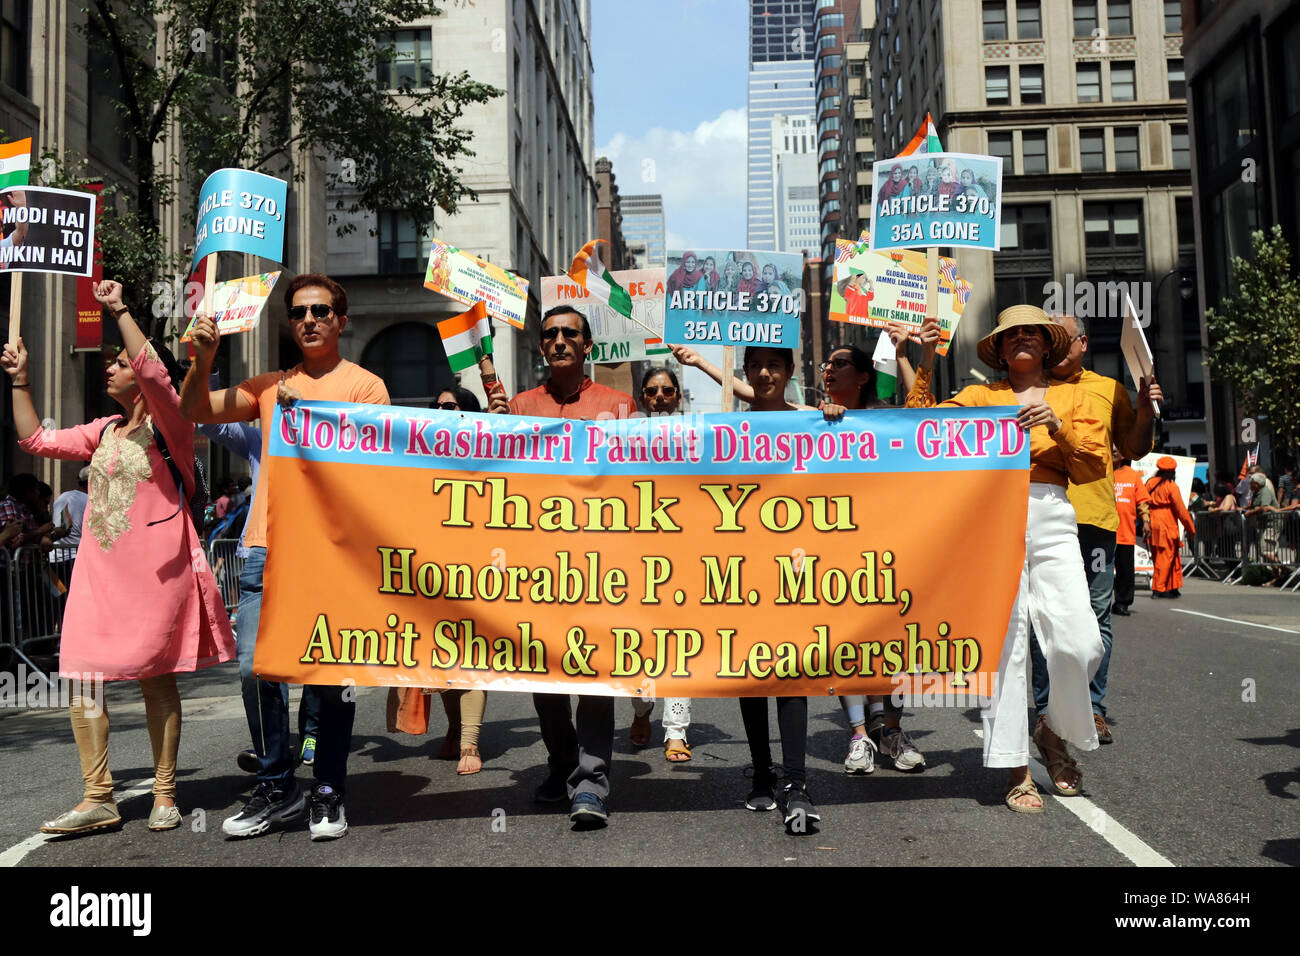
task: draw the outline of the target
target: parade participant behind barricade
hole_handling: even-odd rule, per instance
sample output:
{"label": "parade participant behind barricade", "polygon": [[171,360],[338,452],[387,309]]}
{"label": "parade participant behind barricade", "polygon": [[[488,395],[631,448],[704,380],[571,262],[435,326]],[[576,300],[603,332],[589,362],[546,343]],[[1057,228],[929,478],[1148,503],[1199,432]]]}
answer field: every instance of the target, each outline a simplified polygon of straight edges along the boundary
{"label": "parade participant behind barricade", "polygon": [[[1068,493],[1077,517],[1079,546],[1087,577],[1091,601],[1105,650],[1100,664],[1089,685],[1098,740],[1104,744],[1113,742],[1113,735],[1106,719],[1105,699],[1113,638],[1111,610],[1114,599],[1115,554],[1119,521],[1111,463],[1108,454],[1105,475],[1089,483],[1069,482]],[[1086,391],[1104,426],[1104,446],[1108,452],[1114,442],[1128,459],[1140,459],[1151,451],[1154,437],[1155,407],[1164,397],[1157,382],[1141,379],[1136,410],[1125,387],[1120,382],[1083,368],[1083,357],[1088,349],[1087,329],[1082,319],[1069,315],[1052,315],[1052,319],[1066,330],[1070,345],[1067,355],[1048,372],[1053,380],[1073,384]],[[1033,689],[1036,715],[1040,720],[1047,710],[1050,694],[1050,680],[1041,650],[1031,633],[1030,647]],[[1077,791],[1077,780],[1072,770],[1066,770],[1064,780],[1052,778],[1059,791]]]}
{"label": "parade participant behind barricade", "polygon": [[1281,570],[1279,558],[1277,553],[1279,536],[1277,527],[1267,521],[1266,514],[1280,510],[1278,499],[1265,473],[1260,469],[1251,473],[1252,495],[1250,506],[1243,512],[1254,532],[1258,533],[1260,556],[1266,563],[1277,566],[1273,573],[1274,580],[1266,583],[1271,584],[1281,583],[1277,579]]}
{"label": "parade participant behind barricade", "polygon": [[[806,787],[806,761],[808,710],[806,697],[778,696],[776,702],[785,778],[778,780],[772,761],[769,739],[768,697],[741,697],[739,704],[752,761],[753,787],[744,805],[753,811],[769,811],[781,807],[786,827],[793,832],[807,832],[802,823],[821,820]],[[794,370],[792,349],[748,345],[745,350],[743,362],[747,380],[754,393],[751,408],[754,412],[798,410],[784,399],[785,388]],[[843,414],[843,408],[831,407],[828,417]]]}
{"label": "parade participant behind barricade", "polygon": [[1146,489],[1150,497],[1151,520],[1147,530],[1147,546],[1152,556],[1154,568],[1151,584],[1152,598],[1179,598],[1182,581],[1179,522],[1185,526],[1189,536],[1195,534],[1195,525],[1183,502],[1182,496],[1174,480],[1176,463],[1172,457],[1163,456],[1156,461],[1157,474],[1146,482]]}
{"label": "parade participant behind barricade", "polygon": [[[1036,740],[1054,784],[1059,782],[1066,767],[1080,776],[1062,741],[1090,750],[1098,746],[1088,684],[1104,652],[1091,602],[1078,542],[1077,521],[1066,491],[1068,481],[1085,484],[1105,476],[1108,450],[1102,443],[1104,426],[1084,387],[1052,381],[1047,374],[1070,350],[1069,335],[1035,306],[1018,304],[1001,312],[995,328],[977,345],[981,361],[1008,376],[994,383],[969,386],[939,406],[1020,406],[1016,420],[1029,435],[1031,461],[1025,561],[1002,650],[994,704],[984,712],[984,766],[1010,768],[1006,806],[1016,812],[1041,813],[1044,806],[1028,771],[1028,731],[1025,709],[1030,621],[1037,628],[1055,690]],[[910,408],[935,406],[930,383],[939,327],[935,318],[922,325],[923,361],[907,403]]]}
{"label": "parade participant behind barricade", "polygon": [[55,498],[51,511],[51,520],[59,536],[48,558],[51,568],[65,586],[70,584],[77,551],[81,538],[82,526],[88,495],[90,469],[88,465],[78,471],[77,487],[64,492]]}
{"label": "parade participant behind barricade", "polygon": [[1129,617],[1134,595],[1134,562],[1139,522],[1143,530],[1150,524],[1149,496],[1139,473],[1131,467],[1131,461],[1122,455],[1118,447],[1112,445],[1112,456],[1115,463],[1113,474],[1115,499],[1119,525],[1116,534],[1115,569],[1112,613]]}
{"label": "parade participant behind barricade", "polygon": [[[614,727],[614,697],[599,695],[579,695],[575,726],[568,694],[534,693],[533,699],[548,757],[549,775],[534,794],[538,803],[560,803],[570,801],[570,820],[584,826],[603,826],[607,823]],[[540,325],[540,348],[551,372],[544,384],[518,395],[507,403],[501,393],[494,393],[489,410],[529,416],[594,420],[631,417],[637,410],[631,395],[593,382],[584,374],[584,365],[594,346],[588,319],[569,306],[561,305],[546,311]]]}
{"label": "parade participant behind barricade", "polygon": [[[846,695],[839,698],[851,729],[850,748],[844,763],[845,773],[862,775],[874,772],[877,753],[888,756],[896,770],[907,772],[924,768],[925,759],[901,725],[902,707],[889,696]],[[832,350],[829,359],[820,367],[829,408],[851,410],[889,407],[875,396],[875,373],[871,356],[856,346],[841,346]],[[888,330],[898,354],[900,377],[909,392],[914,380],[914,373],[905,355],[908,327],[891,323]]]}
{"label": "parade participant behind barricade", "polygon": [[1205,483],[1198,477],[1193,477],[1191,484],[1191,492],[1187,507],[1192,514],[1207,512],[1210,508],[1210,504],[1207,500],[1207,496]]}
{"label": "parade participant behind barricade", "polygon": [[0,501],[0,524],[8,524],[14,521],[21,522],[22,531],[10,541],[12,551],[26,545],[39,543],[46,530],[37,519],[37,512],[40,502],[40,480],[32,473],[17,473],[10,478],[8,484],[8,495]]}
{"label": "parade participant behind barricade", "polygon": [[[115,316],[125,347],[106,371],[106,391],[122,408],[124,414],[61,430],[43,430],[32,399],[27,352],[22,341],[4,347],[1,363],[13,382],[12,407],[20,448],[31,454],[71,461],[90,459],[89,495],[61,636],[60,673],[68,678],[140,681],[154,760],[154,807],[148,820],[150,830],[174,829],[183,819],[175,801],[175,775],[181,727],[181,707],[174,676],[234,659],[235,645],[215,579],[202,556],[202,545],[187,504],[194,490],[194,429],[180,414],[176,389],[181,369],[166,348],[145,338],[121,300],[121,284],[111,280],[95,284],[94,297]],[[88,690],[73,697],[70,710],[85,786],[83,800],[71,810],[44,824],[42,832],[63,834],[95,830],[120,825],[108,760],[109,715],[100,689],[98,699]]]}
{"label": "parade participant behind barricade", "polygon": [[[196,316],[193,332],[195,358],[182,391],[182,409],[189,419],[206,424],[261,420],[262,456],[266,456],[273,412],[277,402],[288,405],[300,399],[388,405],[390,398],[382,380],[340,356],[339,339],[347,323],[347,294],[337,282],[321,274],[301,274],[288,284],[284,296],[292,338],[302,354],[302,362],[287,372],[270,372],[248,380],[237,387],[209,392],[209,378],[220,335],[210,315]],[[223,832],[234,837],[255,836],[300,817],[307,801],[294,777],[294,760],[290,742],[287,685],[255,678],[253,671],[267,549],[268,472],[262,469],[244,535],[249,552],[239,579],[240,595],[237,622],[241,689],[252,741],[260,761],[257,786],[241,811],[223,822]],[[310,829],[312,840],[336,839],[347,832],[343,801],[356,702],[339,686],[317,686],[320,725],[313,767],[316,784],[310,798]]]}
{"label": "parade participant behind barricade", "polygon": [[1233,487],[1226,483],[1222,483],[1216,489],[1216,501],[1210,510],[1217,511],[1232,511],[1239,510],[1235,491]]}

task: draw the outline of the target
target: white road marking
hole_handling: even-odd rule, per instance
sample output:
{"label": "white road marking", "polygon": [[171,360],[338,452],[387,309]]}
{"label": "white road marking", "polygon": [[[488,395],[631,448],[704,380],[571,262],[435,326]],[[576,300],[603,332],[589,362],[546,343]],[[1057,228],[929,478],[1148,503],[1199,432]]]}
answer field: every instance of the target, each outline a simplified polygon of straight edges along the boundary
{"label": "white road marking", "polygon": [[[1046,769],[1038,760],[1030,758],[1029,765],[1041,794],[1048,794],[1106,840],[1119,852],[1137,866],[1146,867],[1175,867],[1174,863],[1152,848],[1087,798],[1082,796],[1064,798],[1055,793]],[[983,738],[982,729],[973,729],[974,736]]]}
{"label": "white road marking", "polygon": [[1170,608],[1173,612],[1198,616],[1211,619],[1248,626],[1273,630],[1287,633],[1300,634],[1300,631],[1268,625],[1261,624],[1218,616],[1210,614],[1177,608]]}
{"label": "white road marking", "polygon": [[[0,853],[0,868],[15,867],[33,850],[60,836],[38,832]],[[154,778],[147,779],[130,785],[114,794],[115,802],[120,803],[128,799],[151,792],[154,782]]]}

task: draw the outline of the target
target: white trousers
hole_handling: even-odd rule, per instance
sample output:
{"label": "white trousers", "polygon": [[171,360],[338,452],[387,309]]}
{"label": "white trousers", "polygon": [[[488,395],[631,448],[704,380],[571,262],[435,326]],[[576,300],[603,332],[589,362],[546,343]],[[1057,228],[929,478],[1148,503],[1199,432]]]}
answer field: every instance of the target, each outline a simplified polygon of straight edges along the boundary
{"label": "white trousers", "polygon": [[1077,517],[1063,486],[1034,482],[1030,486],[1026,531],[1026,556],[1012,613],[1004,640],[994,700],[983,712],[985,767],[1018,767],[1027,765],[1030,739],[1027,716],[1030,625],[1036,633],[1046,659],[1052,690],[1046,720],[1049,727],[1064,740],[1086,751],[1099,747],[1091,703],[1089,684],[1102,659],[1103,645],[1091,602],[1077,535]]}

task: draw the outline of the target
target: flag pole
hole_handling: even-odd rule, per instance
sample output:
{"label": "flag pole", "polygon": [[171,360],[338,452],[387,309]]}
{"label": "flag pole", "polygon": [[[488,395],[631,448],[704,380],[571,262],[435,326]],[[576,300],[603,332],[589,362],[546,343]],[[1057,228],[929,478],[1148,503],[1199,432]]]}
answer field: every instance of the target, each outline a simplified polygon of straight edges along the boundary
{"label": "flag pole", "polygon": [[23,272],[10,272],[11,284],[9,311],[8,345],[16,347],[20,331],[20,317],[23,282]]}
{"label": "flag pole", "polygon": [[734,385],[735,380],[734,371],[735,345],[724,345],[723,350],[723,373],[721,411],[725,413],[733,411]]}

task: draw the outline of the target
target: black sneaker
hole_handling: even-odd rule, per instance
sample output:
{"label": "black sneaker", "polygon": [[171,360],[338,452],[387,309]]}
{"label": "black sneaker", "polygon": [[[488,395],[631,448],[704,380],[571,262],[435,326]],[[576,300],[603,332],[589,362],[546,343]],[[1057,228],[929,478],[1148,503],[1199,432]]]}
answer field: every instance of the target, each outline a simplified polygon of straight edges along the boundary
{"label": "black sneaker", "polygon": [[820,822],[820,815],[812,802],[804,784],[790,782],[785,784],[781,791],[781,800],[785,826],[791,834],[803,834],[808,832],[808,822]]}
{"label": "black sneaker", "polygon": [[746,808],[752,811],[770,811],[776,809],[777,804],[774,793],[776,777],[770,770],[766,775],[755,775],[752,789],[745,802]]}
{"label": "black sneaker", "polygon": [[554,804],[569,801],[567,786],[568,772],[562,773],[552,771],[545,780],[537,789],[534,796],[535,802],[541,804]]}
{"label": "black sneaker", "polygon": [[606,825],[608,818],[608,811],[604,802],[598,795],[588,792],[581,792],[576,794],[571,805],[570,814],[570,821],[581,827],[588,828],[598,828]]}
{"label": "black sneaker", "polygon": [[342,837],[348,829],[344,811],[342,796],[328,785],[322,784],[316,787],[311,795],[310,822],[311,841],[333,840]]}
{"label": "black sneaker", "polygon": [[252,795],[239,813],[223,821],[223,832],[230,837],[252,837],[267,832],[272,826],[287,824],[302,816],[306,803],[305,795],[295,781],[289,790],[278,789],[271,782],[263,781],[257,785]]}

